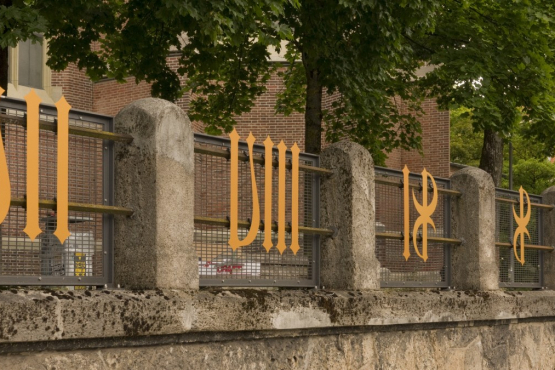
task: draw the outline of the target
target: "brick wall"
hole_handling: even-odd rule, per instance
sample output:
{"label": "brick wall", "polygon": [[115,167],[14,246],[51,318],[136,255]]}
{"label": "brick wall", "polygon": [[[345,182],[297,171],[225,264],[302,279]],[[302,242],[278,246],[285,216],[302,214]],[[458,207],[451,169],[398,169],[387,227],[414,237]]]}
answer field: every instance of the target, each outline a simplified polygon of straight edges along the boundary
{"label": "brick wall", "polygon": [[73,109],[78,109],[90,111],[93,111],[93,84],[87,76],[86,76],[84,71],[80,71],[75,64],[70,64],[67,69],[61,72],[52,72],[52,86],[62,87],[62,92],[66,99]]}
{"label": "brick wall", "polygon": [[422,126],[422,137],[423,157],[416,151],[401,151],[401,162],[408,165],[411,172],[421,172],[424,167],[434,176],[448,178],[450,174],[449,154],[450,150],[449,119],[449,111],[439,111],[435,100],[428,99],[424,101],[422,106],[425,113],[420,119]]}
{"label": "brick wall", "polygon": [[[53,74],[53,86],[62,86],[64,94],[72,107],[109,115],[116,115],[121,108],[135,100],[150,96],[150,84],[143,82],[136,84],[133,78],[128,78],[127,83],[121,84],[109,78],[93,84],[88,80],[84,73],[72,65],[65,71]],[[423,142],[423,157],[416,151],[394,150],[386,161],[386,167],[401,169],[406,163],[412,172],[421,172],[424,167],[435,176],[449,177],[449,111],[438,111],[435,100],[427,100],[422,104],[425,114],[421,117]],[[294,113],[288,117],[274,113],[274,107],[277,95],[285,87],[280,79],[275,73],[268,82],[266,93],[259,97],[251,111],[237,118],[237,131],[244,140],[251,131],[260,144],[269,134],[276,144],[282,139],[289,148],[296,142],[304,151],[304,114]],[[189,107],[190,95],[186,94],[175,103],[187,112]],[[335,97],[324,93],[322,105],[324,109],[329,109]],[[168,65],[174,70],[178,68],[178,55],[173,55],[168,58]],[[192,122],[195,132],[204,132],[203,122]],[[327,145],[324,139],[326,134],[323,133],[323,147]]]}
{"label": "brick wall", "polygon": [[102,80],[94,84],[93,93],[93,101],[92,110],[97,113],[114,116],[125,106],[136,100],[150,96],[150,85],[145,82],[143,82],[136,84],[134,78],[127,78],[125,83],[119,83],[115,80],[111,79]]}

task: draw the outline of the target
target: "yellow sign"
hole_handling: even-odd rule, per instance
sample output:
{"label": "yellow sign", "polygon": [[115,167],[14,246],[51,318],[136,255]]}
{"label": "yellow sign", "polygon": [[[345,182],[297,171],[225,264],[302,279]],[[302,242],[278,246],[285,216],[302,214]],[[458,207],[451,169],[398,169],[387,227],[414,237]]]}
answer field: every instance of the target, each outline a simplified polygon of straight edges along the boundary
{"label": "yellow sign", "polygon": [[[436,230],[435,225],[431,217],[435,210],[438,202],[437,191],[437,186],[433,176],[424,169],[422,172],[422,204],[418,203],[413,189],[412,194],[413,202],[417,211],[420,215],[417,219],[414,225],[412,235],[412,240],[416,254],[426,262],[428,258],[427,248],[428,238],[428,223]],[[409,191],[410,184],[409,177],[410,172],[406,164],[403,170],[404,200],[404,250],[403,255],[407,261],[410,256],[410,214]],[[417,235],[420,227],[422,227],[422,252],[419,251],[417,241]],[[428,176],[432,184],[433,194],[431,202],[428,205]]]}
{"label": "yellow sign", "polygon": [[[86,274],[86,254],[77,252],[74,255],[74,276],[85,276]],[[75,286],[75,290],[82,289],[86,289],[86,287],[84,286]]]}
{"label": "yellow sign", "polygon": [[[527,192],[521,186],[519,190],[520,195],[520,199],[519,203],[520,207],[520,216],[518,216],[513,205],[513,208],[512,208],[515,221],[518,226],[514,234],[513,241],[513,245],[515,257],[523,266],[525,262],[524,250],[525,248],[525,233],[530,239],[530,235],[527,226],[530,220],[531,214],[531,206],[529,196]],[[526,195],[526,199],[527,211],[524,215],[524,201],[523,196]],[[517,248],[517,241],[520,241],[520,256],[518,255]]]}
{"label": "yellow sign", "polygon": [[[27,123],[26,131],[27,141],[26,204],[26,226],[24,231],[32,241],[42,232],[39,225],[39,109],[41,100],[33,89],[25,97],[27,105]],[[68,227],[68,131],[69,125],[68,120],[71,107],[63,96],[56,104],[58,114],[57,125],[58,142],[57,169],[57,227],[54,233],[62,244],[70,234]],[[11,199],[11,188],[5,153],[3,145],[0,139],[0,224],[4,221],[9,211]],[[0,95],[5,91],[0,87]]]}
{"label": "yellow sign", "polygon": [[[234,128],[230,135],[231,143],[230,155],[231,159],[231,178],[230,185],[231,189],[230,210],[230,238],[228,243],[234,251],[241,247],[251,244],[256,238],[260,224],[260,207],[254,167],[253,150],[255,139],[251,132],[247,139],[251,177],[252,190],[252,212],[251,225],[247,235],[243,240],[239,240],[238,233],[238,145],[240,137]],[[269,136],[264,142],[265,152],[265,175],[264,180],[265,186],[264,239],[263,245],[268,253],[273,246],[272,239],[272,197],[273,143]],[[281,255],[286,249],[285,237],[286,177],[286,155],[287,147],[282,140],[278,146],[278,239],[276,247]],[[292,182],[291,239],[290,249],[296,254],[300,248],[298,241],[298,225],[299,159],[300,150],[295,142],[291,149],[292,155]]]}

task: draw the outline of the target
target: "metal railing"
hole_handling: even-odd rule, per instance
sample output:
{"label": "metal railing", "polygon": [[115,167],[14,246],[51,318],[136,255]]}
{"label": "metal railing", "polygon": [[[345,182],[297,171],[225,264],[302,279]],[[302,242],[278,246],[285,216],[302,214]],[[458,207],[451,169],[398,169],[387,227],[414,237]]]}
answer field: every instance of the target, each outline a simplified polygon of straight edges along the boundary
{"label": "metal railing", "polygon": [[496,193],[496,249],[499,261],[499,287],[520,288],[543,288],[543,253],[554,251],[552,247],[543,245],[543,237],[542,233],[543,223],[543,212],[553,209],[552,205],[542,204],[542,196],[529,194],[531,209],[530,220],[527,227],[531,238],[526,237],[524,257],[526,263],[522,264],[515,259],[513,244],[513,236],[518,226],[515,221],[512,209],[514,205],[519,214],[518,206],[520,199],[520,192],[497,188]]}
{"label": "metal railing", "polygon": [[[451,197],[462,195],[458,192],[450,189],[450,180],[441,178],[435,178],[438,189],[438,203],[432,218],[436,227],[435,230],[428,224],[428,260],[424,261],[418,257],[414,251],[411,243],[411,255],[406,261],[403,255],[404,224],[403,209],[403,175],[402,171],[379,167],[375,167],[376,217],[376,253],[381,265],[380,271],[381,287],[449,287],[451,272],[451,246],[462,244],[460,240],[451,238]],[[411,192],[410,211],[411,228],[418,216],[412,201],[412,190],[421,202],[422,192],[431,190],[422,188],[422,175],[410,173],[409,178]]]}
{"label": "metal railing", "polygon": [[127,135],[114,134],[112,117],[71,109],[69,116],[69,226],[70,236],[62,245],[53,234],[56,227],[56,172],[57,142],[56,107],[40,104],[39,163],[39,214],[42,233],[32,242],[23,232],[26,221],[25,201],[26,181],[26,103],[22,100],[2,97],[0,101],[0,125],[10,178],[12,198],[8,215],[0,227],[0,285],[109,286],[113,281],[113,240],[114,214],[132,214],[131,210],[113,206],[114,181],[113,141],[129,142],[133,139]]}
{"label": "metal railing", "polygon": [[[263,246],[264,206],[263,195],[265,191],[264,176],[264,146],[255,144],[253,154],[256,180],[260,202],[261,223],[258,227],[259,231],[253,243],[233,251],[228,244],[230,238],[229,227],[230,205],[230,139],[200,134],[195,134],[195,221],[194,242],[199,261],[200,286],[261,286],[314,287],[319,285],[319,247],[321,235],[330,235],[332,231],[319,228],[319,201],[320,175],[330,174],[332,172],[318,167],[320,157],[302,152],[299,156],[299,241],[300,249],[295,255],[288,247],[282,255],[275,247],[277,243],[277,223],[272,222],[272,239],[274,247],[268,252]],[[243,239],[251,225],[252,209],[251,178],[247,143],[239,142],[239,223],[239,239]],[[291,173],[287,170],[286,183],[286,245],[290,245],[291,215]],[[278,220],[277,194],[278,190],[277,149],[274,149],[272,193],[272,220]],[[291,152],[287,151],[287,168],[291,169]]]}

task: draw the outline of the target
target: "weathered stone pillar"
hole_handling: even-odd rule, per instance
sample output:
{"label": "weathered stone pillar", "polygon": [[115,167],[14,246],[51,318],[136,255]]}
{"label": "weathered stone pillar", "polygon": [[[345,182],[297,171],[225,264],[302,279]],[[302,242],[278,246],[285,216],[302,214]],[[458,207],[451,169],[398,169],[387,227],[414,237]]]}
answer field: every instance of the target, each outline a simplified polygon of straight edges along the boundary
{"label": "weathered stone pillar", "polygon": [[322,178],[321,185],[321,227],[336,229],[334,237],[323,238],[321,245],[321,284],[327,288],[353,290],[364,290],[379,289],[380,285],[379,276],[379,264],[375,252],[375,192],[373,159],[367,150],[358,144],[350,142],[340,142],[328,146],[322,153],[320,159],[321,166],[335,172],[329,177]]}
{"label": "weathered stone pillar", "polygon": [[197,258],[193,242],[194,224],[194,139],[190,121],[182,109],[173,104],[161,99],[148,98],[136,101],[123,108],[115,118],[115,132],[131,134],[135,138],[131,144],[117,144],[115,151],[115,205],[134,209],[132,217],[117,217],[115,224],[115,282],[126,288],[139,288],[146,289],[159,288],[198,289],[199,283]]}
{"label": "weathered stone pillar", "polygon": [[[555,246],[555,209],[553,210],[543,210],[543,244],[549,246]],[[544,280],[544,285],[549,289],[555,290],[555,252],[543,252]],[[555,205],[555,185],[543,191],[542,194],[542,202],[545,204]]]}
{"label": "weathered stone pillar", "polygon": [[452,248],[452,285],[458,290],[494,290],[499,288],[499,267],[495,248],[495,187],[491,176],[483,170],[472,167],[468,167],[454,173],[451,177],[451,188],[462,193],[462,197],[452,200],[452,215],[453,237],[463,239],[463,245]]}

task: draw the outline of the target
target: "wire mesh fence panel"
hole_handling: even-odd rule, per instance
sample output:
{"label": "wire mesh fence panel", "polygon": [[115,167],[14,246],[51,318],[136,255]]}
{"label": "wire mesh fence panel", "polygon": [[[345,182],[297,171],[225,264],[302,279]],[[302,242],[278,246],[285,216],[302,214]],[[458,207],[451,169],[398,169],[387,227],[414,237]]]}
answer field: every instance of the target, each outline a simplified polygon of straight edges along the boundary
{"label": "wire mesh fence panel", "polygon": [[[410,189],[409,209],[410,217],[410,256],[407,261],[403,255],[404,249],[404,240],[376,237],[376,255],[381,265],[380,274],[382,287],[448,287],[450,280],[450,245],[436,242],[428,241],[428,259],[425,261],[418,256],[414,248],[412,238],[414,225],[419,216],[413,201],[413,193],[417,201],[422,204],[422,193],[427,190],[422,189],[422,176],[411,173],[409,177],[410,183],[419,187]],[[400,171],[375,167],[376,180],[383,179],[395,182],[399,185],[394,186],[377,182],[375,186],[376,200],[376,233],[400,234],[404,232],[404,214],[403,173]],[[431,217],[434,225],[426,224],[428,237],[440,237],[447,238],[451,237],[450,218],[450,195],[438,193],[436,209]],[[450,185],[449,180],[435,178],[438,189],[448,189]],[[422,251],[422,225],[415,233],[419,250]],[[428,188],[428,205],[431,201],[433,194]]]}
{"label": "wire mesh fence panel", "polygon": [[[41,232],[35,240],[31,240],[25,233],[27,209],[12,205],[5,220],[0,226],[1,237],[0,258],[0,285],[64,285],[82,288],[86,286],[103,285],[111,282],[111,232],[113,228],[113,216],[97,213],[68,211],[68,225],[71,234],[62,244],[54,234],[57,223],[57,215],[54,210],[39,208],[39,224]],[[99,139],[69,134],[68,148],[68,202],[96,205],[112,205],[111,144]],[[26,102],[4,98],[0,102],[0,125],[10,179],[12,200],[25,198],[27,189],[27,133],[25,121]],[[53,201],[57,195],[57,133],[41,129],[39,135],[39,199]],[[112,118],[72,110],[69,121],[70,126],[102,131],[112,131]],[[43,122],[55,122],[57,110],[53,107],[41,105],[39,120]]]}
{"label": "wire mesh fence panel", "polygon": [[[276,247],[278,240],[278,232],[272,231],[271,238],[273,246],[268,252],[264,246],[264,230],[259,230],[253,242],[234,251],[229,247],[230,231],[226,226],[207,225],[195,222],[194,241],[198,257],[200,284],[204,286],[289,286],[312,287],[318,285],[318,252],[319,236],[299,233],[299,243],[300,249],[295,255],[290,247],[292,241],[290,232],[285,234],[285,243],[287,248],[281,255]],[[230,162],[225,158],[205,154],[195,153],[195,217],[207,217],[227,220],[230,216]],[[318,176],[301,170],[299,174],[299,197],[298,214],[300,226],[318,227],[318,202],[319,180]],[[238,176],[238,220],[249,220],[253,218],[252,212],[253,197],[250,162],[239,161]],[[269,222],[265,219],[265,166],[255,163],[254,172],[262,222]],[[195,134],[195,145],[207,148],[229,148],[230,144],[228,139],[199,134]],[[272,167],[272,197],[271,216],[273,225],[278,221],[278,200],[279,184],[278,167]],[[292,206],[292,186],[291,171],[287,169],[285,184],[285,222],[290,227]],[[300,153],[300,164],[318,166],[318,156]],[[264,146],[254,145],[254,155],[259,156],[264,153]],[[245,228],[239,228],[238,234],[240,241],[245,238],[249,230]],[[240,152],[248,153],[246,143],[240,142],[239,146]],[[291,160],[290,152],[287,151],[287,162]],[[277,150],[273,153],[277,160]]]}
{"label": "wire mesh fence panel", "polygon": [[[543,267],[542,250],[528,249],[524,249],[524,265],[517,261],[513,247],[508,247],[503,246],[495,248],[499,261],[499,282],[501,287],[542,288]],[[496,201],[496,228],[495,241],[501,243],[509,243],[513,245],[514,234],[518,226],[514,219],[513,210],[513,206],[519,216],[519,205],[508,203],[501,201]],[[542,216],[543,210],[535,207],[531,207],[530,221],[527,226],[530,237],[525,236],[525,245],[542,245]],[[496,197],[501,198],[519,201],[520,197],[519,192],[502,189],[496,189]],[[529,195],[530,203],[542,203],[541,196],[533,195]]]}

